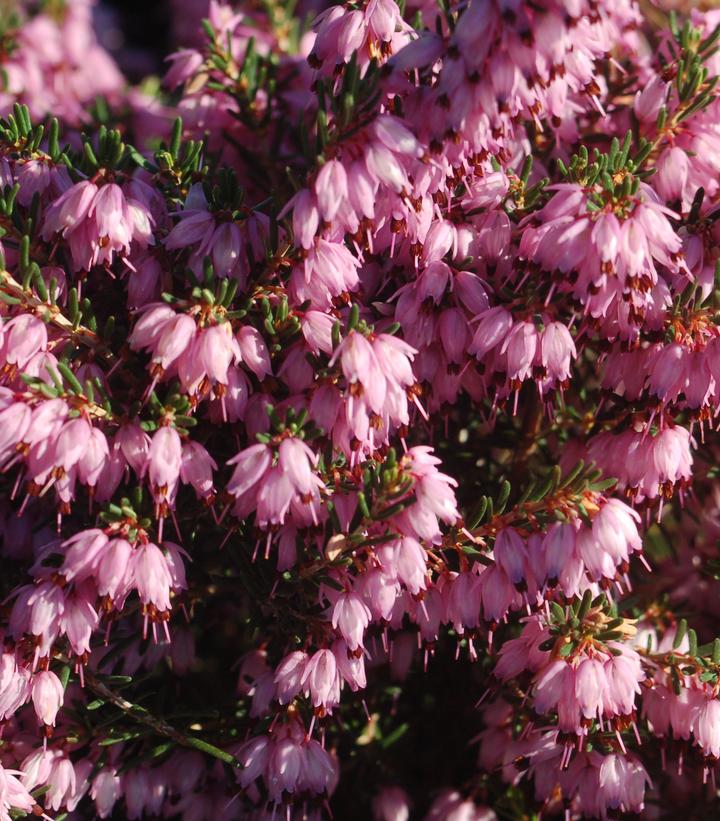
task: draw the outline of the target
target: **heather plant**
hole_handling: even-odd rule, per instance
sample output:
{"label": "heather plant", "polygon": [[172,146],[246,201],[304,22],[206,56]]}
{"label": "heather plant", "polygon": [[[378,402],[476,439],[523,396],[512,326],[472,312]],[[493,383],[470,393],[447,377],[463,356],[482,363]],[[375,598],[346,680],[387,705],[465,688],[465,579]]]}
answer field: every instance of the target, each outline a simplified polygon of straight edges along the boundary
{"label": "heather plant", "polygon": [[720,807],[720,481],[716,430],[720,392],[720,12],[614,0],[294,3],[209,2],[159,82],[131,89],[93,32],[91,2],[10,2],[0,30],[0,821],[34,815],[52,819],[374,819],[378,821],[713,817]]}

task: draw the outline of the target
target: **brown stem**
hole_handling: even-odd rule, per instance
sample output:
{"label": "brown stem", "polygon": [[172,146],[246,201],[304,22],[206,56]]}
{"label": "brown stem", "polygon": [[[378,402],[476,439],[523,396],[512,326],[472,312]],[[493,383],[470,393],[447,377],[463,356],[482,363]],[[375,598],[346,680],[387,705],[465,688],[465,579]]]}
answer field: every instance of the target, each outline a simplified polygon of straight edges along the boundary
{"label": "brown stem", "polygon": [[511,471],[511,482],[514,484],[525,479],[527,475],[527,464],[530,457],[537,447],[537,436],[541,428],[543,413],[542,401],[534,383],[527,383],[531,394],[525,405],[526,410],[523,419],[521,435],[513,456]]}
{"label": "brown stem", "polygon": [[[71,321],[55,306],[43,301],[26,290],[8,271],[0,270],[0,290],[12,297],[21,300],[25,307],[32,308],[39,317],[65,331],[72,337],[86,346],[96,350],[102,347],[102,342],[95,332],[83,326],[75,327]],[[115,358],[110,350],[104,349],[103,354],[107,361],[112,362]]]}
{"label": "brown stem", "polygon": [[196,749],[235,767],[241,767],[240,763],[232,754],[201,739],[186,735],[163,720],[153,716],[144,708],[130,702],[107,686],[91,671],[85,670],[84,675],[84,681],[88,688],[98,696],[112,704],[133,720],[150,728],[157,734],[170,739],[179,745]]}

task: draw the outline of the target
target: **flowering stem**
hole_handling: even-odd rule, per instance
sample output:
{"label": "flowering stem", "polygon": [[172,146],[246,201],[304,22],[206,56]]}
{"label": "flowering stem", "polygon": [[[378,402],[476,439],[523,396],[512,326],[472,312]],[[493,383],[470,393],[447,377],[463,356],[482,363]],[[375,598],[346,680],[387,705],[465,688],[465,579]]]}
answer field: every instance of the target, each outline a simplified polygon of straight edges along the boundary
{"label": "flowering stem", "polygon": [[182,746],[192,748],[218,759],[234,767],[241,767],[240,763],[233,755],[222,749],[201,739],[186,735],[165,721],[151,715],[141,706],[130,702],[106,685],[87,669],[84,673],[84,680],[89,689],[99,696],[112,704],[135,721],[148,727],[159,735],[166,737]]}
{"label": "flowering stem", "polygon": [[526,475],[527,467],[529,458],[535,449],[543,418],[543,404],[539,393],[531,385],[530,395],[523,418],[521,438],[515,451],[512,466],[512,481],[516,482]]}
{"label": "flowering stem", "polygon": [[[76,327],[67,317],[63,315],[57,307],[49,304],[30,293],[6,270],[0,270],[0,290],[14,299],[20,300],[27,308],[32,308],[43,319],[68,333],[86,346],[95,349],[101,348],[102,343],[97,334],[86,327],[81,325]],[[109,350],[103,350],[104,355],[108,362],[114,361],[115,357]]]}

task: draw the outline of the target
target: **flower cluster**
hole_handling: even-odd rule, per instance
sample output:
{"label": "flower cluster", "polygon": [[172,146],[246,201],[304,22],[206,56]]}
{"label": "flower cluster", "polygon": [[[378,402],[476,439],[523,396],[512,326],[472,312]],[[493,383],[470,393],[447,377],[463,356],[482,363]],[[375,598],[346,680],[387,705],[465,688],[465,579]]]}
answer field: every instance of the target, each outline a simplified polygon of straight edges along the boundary
{"label": "flower cluster", "polygon": [[[329,819],[493,821],[498,818],[677,818],[689,809],[716,815],[720,727],[720,480],[716,423],[720,407],[719,12],[693,10],[685,20],[664,7],[620,0],[413,2],[207,2],[159,81],[130,89],[92,30],[92,2],[12,2],[0,25],[0,720],[0,821],[19,818]],[[196,5],[173,3],[179,18]]]}

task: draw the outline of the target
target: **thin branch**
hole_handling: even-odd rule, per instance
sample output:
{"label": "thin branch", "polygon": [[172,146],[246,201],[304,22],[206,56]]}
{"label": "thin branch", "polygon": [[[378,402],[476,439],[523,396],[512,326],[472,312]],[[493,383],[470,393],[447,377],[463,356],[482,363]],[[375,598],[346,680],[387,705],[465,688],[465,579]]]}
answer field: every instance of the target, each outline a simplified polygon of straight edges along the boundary
{"label": "thin branch", "polygon": [[112,704],[133,720],[150,728],[157,734],[168,738],[180,745],[198,750],[222,761],[234,767],[242,767],[240,763],[233,755],[222,749],[201,739],[186,735],[163,720],[153,716],[144,708],[128,701],[118,693],[109,688],[92,672],[84,670],[84,684],[98,696]]}
{"label": "thin branch", "polygon": [[37,315],[46,321],[65,331],[78,341],[95,350],[101,349],[105,358],[111,363],[116,357],[104,346],[102,341],[95,332],[82,325],[76,327],[60,310],[57,306],[46,303],[26,290],[8,271],[0,270],[0,290],[12,297],[21,301],[24,307],[33,309]]}

